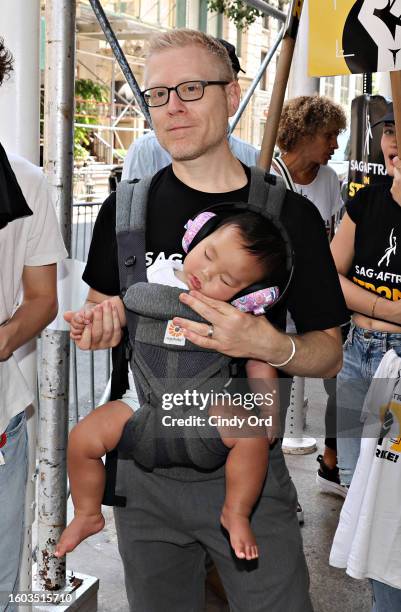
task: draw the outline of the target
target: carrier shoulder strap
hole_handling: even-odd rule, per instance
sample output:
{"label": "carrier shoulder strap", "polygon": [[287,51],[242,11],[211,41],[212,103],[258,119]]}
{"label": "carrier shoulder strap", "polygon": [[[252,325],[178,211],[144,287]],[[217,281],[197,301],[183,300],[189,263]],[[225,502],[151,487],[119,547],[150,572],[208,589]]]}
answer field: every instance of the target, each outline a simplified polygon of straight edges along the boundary
{"label": "carrier shoulder strap", "polygon": [[121,181],[118,185],[116,195],[117,199],[116,216],[116,229],[117,233],[131,229],[145,229],[146,221],[146,213],[149,188],[153,177],[147,176],[141,179],[127,180]]}
{"label": "carrier shoulder strap", "polygon": [[149,189],[153,177],[149,176],[139,180],[121,181],[117,187],[116,200],[116,229],[120,286],[120,294],[124,295],[128,287],[137,282],[146,281],[146,247],[145,243],[146,227],[146,214]]}
{"label": "carrier shoulder strap", "polygon": [[251,172],[251,176],[248,200],[250,203],[249,210],[260,213],[265,213],[279,219],[287,190],[284,182],[281,177],[270,174],[259,167],[254,166],[250,168]]}
{"label": "carrier shoulder strap", "polygon": [[[118,259],[120,286],[122,296],[131,284],[141,281],[146,280],[146,263],[145,240],[147,202],[149,189],[153,177],[145,177],[140,180],[121,181],[117,186],[116,199],[116,231],[118,251]],[[106,455],[106,478],[105,489],[102,503],[106,505],[122,507],[126,506],[126,497],[115,494],[117,469],[118,451],[115,449]],[[129,354],[122,345],[118,350],[119,358],[119,367],[126,370]],[[127,309],[126,313],[128,326],[131,331],[136,329],[136,317]]]}

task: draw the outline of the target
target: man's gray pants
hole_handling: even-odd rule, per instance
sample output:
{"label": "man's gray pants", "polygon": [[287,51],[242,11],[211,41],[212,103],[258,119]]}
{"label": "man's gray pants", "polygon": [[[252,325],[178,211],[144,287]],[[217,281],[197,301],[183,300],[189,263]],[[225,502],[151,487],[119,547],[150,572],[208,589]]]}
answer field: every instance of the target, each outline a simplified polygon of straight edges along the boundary
{"label": "man's gray pants", "polygon": [[118,461],[117,494],[127,496],[127,507],[114,509],[120,553],[123,560],[127,593],[131,612],[203,612],[205,603],[205,560],[207,552],[213,560],[224,585],[232,612],[312,612],[312,606],[309,597],[309,580],[296,513],[297,494],[286,467],[279,443],[271,450],[268,475],[261,497],[251,518],[251,523],[259,548],[259,559],[254,562],[239,561],[234,556],[227,538],[220,526],[220,516],[225,494],[224,471],[219,469],[214,479],[193,481],[177,480],[160,473],[143,471],[131,460]]}

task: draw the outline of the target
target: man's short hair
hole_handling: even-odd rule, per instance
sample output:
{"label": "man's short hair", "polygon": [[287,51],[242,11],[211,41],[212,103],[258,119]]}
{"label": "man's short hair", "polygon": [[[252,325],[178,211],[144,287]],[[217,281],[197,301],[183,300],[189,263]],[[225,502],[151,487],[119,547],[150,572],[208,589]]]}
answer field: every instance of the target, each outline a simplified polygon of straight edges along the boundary
{"label": "man's short hair", "polygon": [[310,96],[299,96],[288,101],[284,104],[279,124],[278,132],[277,143],[281,151],[290,152],[294,150],[301,140],[305,137],[309,137],[313,138],[317,135],[329,130],[339,132],[345,129],[346,125],[346,117],[342,107],[333,102],[327,97],[316,95]]}
{"label": "man's short hair", "polygon": [[4,39],[0,37],[0,86],[1,86],[5,78],[9,76],[13,69],[13,57],[9,50],[5,47],[4,43]]}
{"label": "man's short hair", "polygon": [[182,48],[195,45],[205,49],[209,53],[215,57],[221,67],[220,74],[220,78],[229,82],[235,80],[235,75],[229,55],[226,48],[215,38],[209,35],[199,31],[184,28],[166,32],[153,36],[150,40],[147,56],[147,59],[156,53],[171,49]]}

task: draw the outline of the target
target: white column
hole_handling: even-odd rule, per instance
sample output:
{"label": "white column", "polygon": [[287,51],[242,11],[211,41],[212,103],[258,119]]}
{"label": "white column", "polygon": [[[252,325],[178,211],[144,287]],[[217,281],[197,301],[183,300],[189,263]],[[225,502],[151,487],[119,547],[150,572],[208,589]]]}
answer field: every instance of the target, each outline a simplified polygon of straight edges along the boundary
{"label": "white column", "polygon": [[308,4],[308,0],[304,0],[300,23],[292,63],[288,86],[288,98],[293,98],[302,95],[312,95],[319,92],[319,78],[308,76],[308,47],[309,27]]}
{"label": "white column", "polygon": [[35,163],[39,162],[39,115],[40,93],[39,51],[40,35],[40,0],[1,0],[1,35],[4,39],[6,47],[12,52],[15,60],[13,72],[11,78],[3,83],[0,92],[0,140],[6,150],[18,154]]}

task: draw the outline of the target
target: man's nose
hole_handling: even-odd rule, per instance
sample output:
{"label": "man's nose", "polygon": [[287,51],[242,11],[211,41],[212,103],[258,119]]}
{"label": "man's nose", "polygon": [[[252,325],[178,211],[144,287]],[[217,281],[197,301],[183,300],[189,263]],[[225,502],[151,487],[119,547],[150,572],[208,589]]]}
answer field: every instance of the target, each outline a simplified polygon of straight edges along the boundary
{"label": "man's nose", "polygon": [[186,107],[185,106],[184,102],[180,99],[176,91],[171,89],[170,93],[169,100],[167,104],[167,108],[169,113],[175,113],[184,111]]}
{"label": "man's nose", "polygon": [[334,149],[338,149],[339,148],[338,141],[338,137],[336,136],[334,136],[332,141],[332,145]]}

